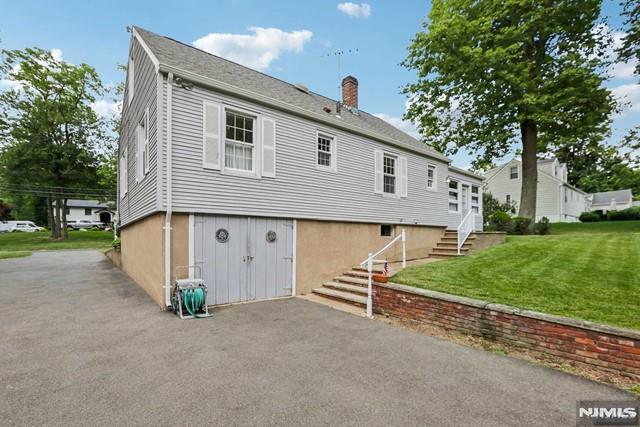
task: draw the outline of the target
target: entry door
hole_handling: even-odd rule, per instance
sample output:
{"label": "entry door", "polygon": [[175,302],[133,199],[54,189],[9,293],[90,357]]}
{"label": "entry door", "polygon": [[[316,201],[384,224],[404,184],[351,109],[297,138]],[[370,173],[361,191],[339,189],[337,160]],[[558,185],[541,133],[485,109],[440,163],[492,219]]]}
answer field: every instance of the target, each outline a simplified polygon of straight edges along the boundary
{"label": "entry door", "polygon": [[293,249],[293,221],[286,219],[275,219],[244,217],[196,215],[194,223],[194,250],[195,264],[201,268],[202,276],[208,288],[207,304],[215,305],[292,295]]}
{"label": "entry door", "polygon": [[462,183],[461,190],[461,209],[463,218],[465,217],[469,210],[469,185],[463,184]]}

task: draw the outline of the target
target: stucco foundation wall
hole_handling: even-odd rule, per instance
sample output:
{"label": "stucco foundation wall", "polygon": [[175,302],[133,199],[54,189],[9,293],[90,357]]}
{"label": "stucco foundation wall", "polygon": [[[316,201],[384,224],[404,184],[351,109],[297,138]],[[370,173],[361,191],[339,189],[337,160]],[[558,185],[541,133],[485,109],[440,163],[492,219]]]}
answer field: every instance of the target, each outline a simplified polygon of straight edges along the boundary
{"label": "stucco foundation wall", "polygon": [[[332,278],[364,260],[370,252],[376,252],[388,243],[392,238],[380,236],[380,224],[374,224],[303,220],[297,220],[296,252],[296,294],[305,294],[310,292]],[[407,243],[407,259],[426,257],[444,233],[445,227],[436,227],[405,225],[395,225],[394,230],[394,236],[398,235],[404,227],[406,231]],[[402,255],[401,243],[397,243],[386,253],[386,257],[389,261],[400,260]]]}
{"label": "stucco foundation wall", "polygon": [[[128,225],[121,229],[121,268],[134,281],[146,291],[159,306],[165,308],[164,295],[164,228],[165,215],[162,213],[149,216]],[[174,214],[172,218],[172,255],[171,259],[172,273],[172,284],[175,277],[176,265],[188,265],[188,215],[182,214]]]}
{"label": "stucco foundation wall", "polygon": [[487,248],[504,243],[506,240],[506,232],[476,232],[474,237],[476,237],[470,250],[473,251]]}

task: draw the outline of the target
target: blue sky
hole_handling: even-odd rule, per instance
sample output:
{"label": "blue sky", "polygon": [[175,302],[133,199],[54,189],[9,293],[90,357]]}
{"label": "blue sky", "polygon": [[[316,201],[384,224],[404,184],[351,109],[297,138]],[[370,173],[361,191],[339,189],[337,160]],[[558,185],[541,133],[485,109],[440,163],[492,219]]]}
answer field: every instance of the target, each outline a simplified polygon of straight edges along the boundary
{"label": "blue sky", "polygon": [[[339,6],[340,1],[320,0],[264,2],[244,0],[214,1],[116,1],[106,2],[72,1],[57,2],[21,0],[3,4],[0,16],[0,48],[9,49],[37,46],[49,49],[58,49],[64,59],[73,63],[85,62],[95,67],[106,83],[119,81],[124,77],[116,68],[116,63],[126,63],[129,36],[125,29],[127,25],[136,25],[187,43],[201,39],[199,45],[290,82],[303,82],[313,91],[332,97],[338,97],[339,78],[336,51],[359,50],[341,57],[341,75],[351,74],[359,78],[359,107],[371,113],[380,115],[405,130],[411,130],[411,125],[400,120],[405,108],[405,97],[400,93],[400,87],[413,80],[414,74],[399,65],[414,34],[421,29],[421,24],[429,9],[429,2],[413,1],[370,1]],[[626,96],[631,105],[615,120],[611,143],[616,143],[629,127],[640,125],[640,87],[630,72],[631,66],[618,66],[612,72],[616,77],[606,84],[618,95]],[[620,26],[618,0],[604,2],[603,14],[610,17],[610,24],[614,29]],[[471,159],[463,152],[454,157],[455,164],[466,167]]]}

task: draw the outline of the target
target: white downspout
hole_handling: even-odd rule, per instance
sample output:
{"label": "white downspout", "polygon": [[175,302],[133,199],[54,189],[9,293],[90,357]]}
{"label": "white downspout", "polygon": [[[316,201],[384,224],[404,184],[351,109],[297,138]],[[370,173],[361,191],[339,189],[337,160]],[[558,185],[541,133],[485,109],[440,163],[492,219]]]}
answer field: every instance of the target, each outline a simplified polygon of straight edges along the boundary
{"label": "white downspout", "polygon": [[166,148],[166,210],[164,230],[164,262],[165,282],[164,286],[165,304],[167,307],[171,305],[170,293],[171,289],[171,230],[172,208],[172,95],[173,73],[169,73],[167,79],[167,99],[166,103],[167,113],[167,120],[166,127],[167,131]]}

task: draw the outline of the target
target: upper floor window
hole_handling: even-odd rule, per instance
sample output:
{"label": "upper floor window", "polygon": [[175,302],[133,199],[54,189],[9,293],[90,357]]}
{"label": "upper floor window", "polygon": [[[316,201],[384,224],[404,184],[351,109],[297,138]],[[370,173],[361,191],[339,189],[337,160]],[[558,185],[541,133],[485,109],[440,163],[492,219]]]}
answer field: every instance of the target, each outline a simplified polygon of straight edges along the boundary
{"label": "upper floor window", "polygon": [[383,192],[390,194],[396,194],[396,164],[397,158],[386,154],[384,154],[383,161]]}
{"label": "upper floor window", "polygon": [[473,212],[475,213],[479,213],[479,204],[480,206],[479,197],[480,197],[479,192],[479,187],[477,186],[471,186],[471,207]]}
{"label": "upper floor window", "polygon": [[510,169],[510,179],[517,179],[518,177],[518,167],[516,166],[511,166]]}
{"label": "upper floor window", "polygon": [[255,117],[233,111],[227,110],[225,122],[226,123],[225,140],[225,168],[254,172],[254,141]]}
{"label": "upper floor window", "polygon": [[429,164],[427,167],[427,189],[430,190],[436,190],[437,175],[436,174],[436,166],[434,165]]}
{"label": "upper floor window", "polygon": [[317,165],[319,168],[330,169],[335,171],[336,167],[336,143],[335,138],[324,134],[317,134]]}
{"label": "upper floor window", "polygon": [[85,208],[85,216],[89,216],[93,213],[92,212],[91,208]]}
{"label": "upper floor window", "polygon": [[459,206],[458,181],[454,180],[450,180],[448,185],[449,189],[449,211],[454,212],[458,212]]}

